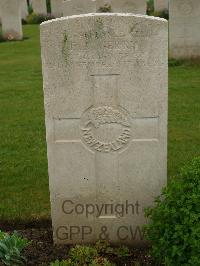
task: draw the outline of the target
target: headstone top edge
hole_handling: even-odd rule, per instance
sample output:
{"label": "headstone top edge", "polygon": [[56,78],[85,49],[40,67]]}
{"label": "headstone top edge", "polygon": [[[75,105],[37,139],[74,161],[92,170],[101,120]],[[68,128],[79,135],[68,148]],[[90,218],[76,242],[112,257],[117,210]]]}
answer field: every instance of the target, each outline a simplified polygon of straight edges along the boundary
{"label": "headstone top edge", "polygon": [[41,27],[42,27],[49,24],[62,21],[69,20],[77,18],[94,17],[134,17],[143,18],[147,20],[159,21],[160,22],[168,23],[168,21],[166,19],[158,17],[151,16],[139,14],[127,13],[90,13],[86,14],[74,15],[70,16],[62,17],[46,21],[41,23],[40,26]]}

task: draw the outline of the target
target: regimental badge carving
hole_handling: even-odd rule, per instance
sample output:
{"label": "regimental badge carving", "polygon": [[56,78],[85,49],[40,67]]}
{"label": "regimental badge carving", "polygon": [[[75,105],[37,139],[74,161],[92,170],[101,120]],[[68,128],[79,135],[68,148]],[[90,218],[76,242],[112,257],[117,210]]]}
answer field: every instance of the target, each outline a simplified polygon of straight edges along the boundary
{"label": "regimental badge carving", "polygon": [[91,150],[105,153],[114,152],[121,150],[127,147],[132,135],[131,122],[128,112],[120,107],[102,106],[97,107],[92,107],[87,110],[83,115],[81,119],[81,124],[82,140]]}

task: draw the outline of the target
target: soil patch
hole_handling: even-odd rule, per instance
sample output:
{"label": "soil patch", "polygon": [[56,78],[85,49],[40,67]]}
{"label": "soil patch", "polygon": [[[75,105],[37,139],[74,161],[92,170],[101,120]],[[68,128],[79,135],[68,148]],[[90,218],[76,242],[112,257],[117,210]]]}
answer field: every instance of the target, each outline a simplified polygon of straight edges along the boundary
{"label": "soil patch", "polygon": [[[49,266],[51,262],[57,259],[61,260],[63,259],[67,259],[69,250],[72,246],[68,245],[54,245],[52,237],[52,229],[49,221],[45,221],[42,228],[40,223],[35,222],[27,224],[19,223],[15,224],[1,223],[0,221],[0,229],[9,232],[16,230],[19,234],[28,239],[31,240],[31,244],[24,250],[24,255],[27,259],[27,266]],[[149,250],[147,249],[131,249],[131,256],[124,258],[118,258],[114,256],[107,258],[113,262],[118,266],[137,266],[154,265],[154,264],[151,258],[148,254]],[[45,223],[45,228],[43,227]]]}

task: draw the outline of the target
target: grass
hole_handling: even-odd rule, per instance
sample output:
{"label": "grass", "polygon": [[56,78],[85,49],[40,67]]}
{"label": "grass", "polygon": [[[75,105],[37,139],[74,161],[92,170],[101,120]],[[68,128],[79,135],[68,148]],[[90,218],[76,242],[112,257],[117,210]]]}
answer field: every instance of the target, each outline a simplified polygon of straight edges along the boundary
{"label": "grass", "polygon": [[6,42],[0,43],[0,109],[0,119],[1,123],[0,134],[1,139],[0,144],[0,172],[1,176],[0,181],[0,217],[9,219],[20,218],[24,219],[49,216],[49,203],[48,182],[46,152],[45,136],[43,103],[42,80],[38,26],[24,26],[25,36],[29,38],[21,42]]}
{"label": "grass", "polygon": [[169,122],[168,139],[169,137],[168,146],[168,176],[172,176],[175,175],[182,165],[189,160],[195,156],[200,154],[200,64],[198,63],[184,62],[178,66],[170,67],[169,72]]}
{"label": "grass", "polygon": [[[44,118],[41,65],[39,39],[39,30],[37,25],[27,25],[23,27],[26,39],[20,42],[4,42],[0,43],[0,119],[1,123],[0,132],[0,218],[10,220],[23,219],[21,220],[48,218],[50,213],[46,151]],[[169,128],[168,163],[168,175],[171,176],[175,175],[183,164],[198,154],[200,150],[200,103],[200,64],[184,62],[180,64],[175,62],[170,68],[169,75]]]}

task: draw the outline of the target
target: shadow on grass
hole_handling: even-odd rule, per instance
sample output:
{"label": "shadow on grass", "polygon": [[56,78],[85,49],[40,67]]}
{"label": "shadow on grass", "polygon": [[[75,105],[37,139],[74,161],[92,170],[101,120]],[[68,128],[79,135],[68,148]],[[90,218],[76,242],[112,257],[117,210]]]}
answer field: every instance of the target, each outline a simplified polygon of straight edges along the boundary
{"label": "shadow on grass", "polygon": [[200,65],[200,57],[195,57],[197,58],[187,59],[178,60],[176,59],[170,58],[168,63],[169,63],[170,68],[171,67],[184,66],[184,67],[191,66]]}

